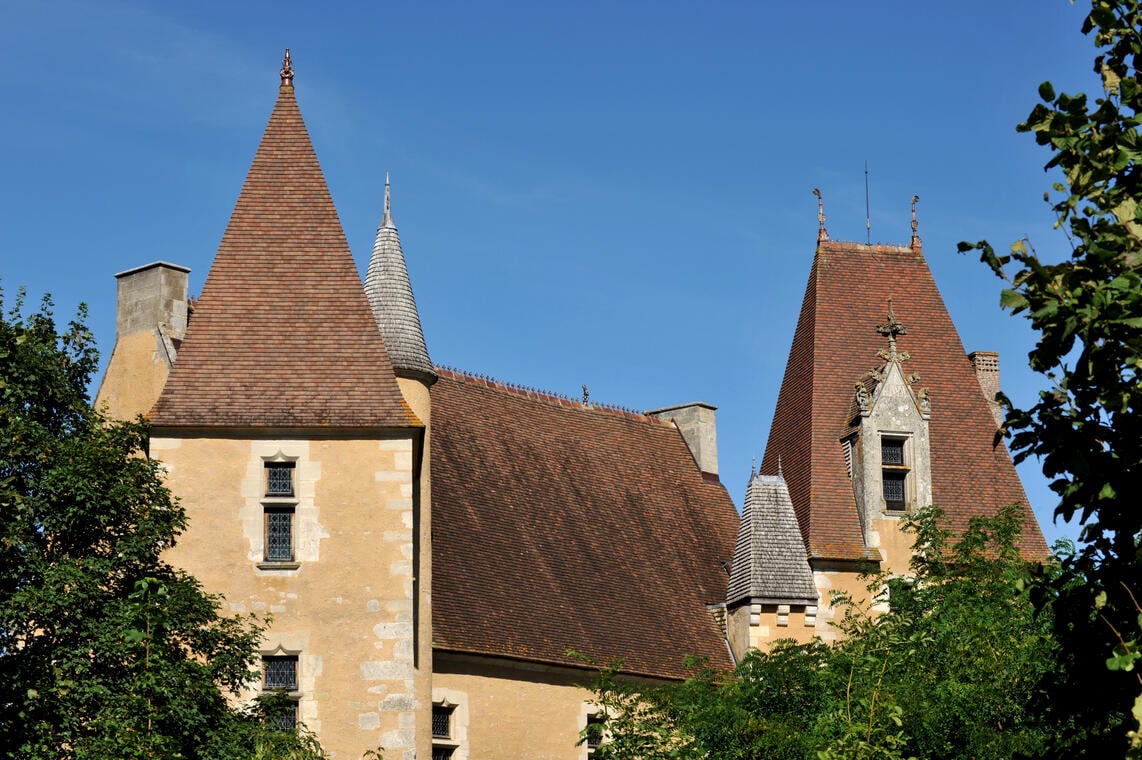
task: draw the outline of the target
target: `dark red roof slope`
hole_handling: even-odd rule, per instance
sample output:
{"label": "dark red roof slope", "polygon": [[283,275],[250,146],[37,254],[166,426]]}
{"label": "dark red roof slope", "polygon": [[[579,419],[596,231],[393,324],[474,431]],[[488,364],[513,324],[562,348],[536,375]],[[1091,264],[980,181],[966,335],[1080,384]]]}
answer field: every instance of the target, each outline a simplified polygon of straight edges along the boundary
{"label": "dark red roof slope", "polygon": [[150,419],[157,426],[354,427],[396,427],[420,424],[403,400],[342,228],[291,87],[282,88],[199,299],[175,365]]}
{"label": "dark red roof slope", "polygon": [[566,653],[573,648],[603,662],[622,657],[626,671],[662,677],[683,677],[685,655],[708,656],[715,665],[729,667],[727,649],[706,605],[724,601],[728,577],[721,563],[732,560],[739,519],[724,486],[705,481],[680,434],[672,425],[652,418],[513,389],[444,370],[432,390],[433,648],[559,664],[582,665]]}
{"label": "dark red roof slope", "polygon": [[[818,244],[763,460],[763,472],[776,473],[779,459],[811,558],[857,559],[867,556],[852,488],[845,465],[841,437],[847,433],[855,383],[884,362],[876,353],[888,345],[876,328],[886,321],[888,298],[892,298],[896,317],[908,331],[898,338],[898,347],[912,355],[904,369],[922,376],[918,384],[929,389],[932,408],[929,424],[933,501],[947,513],[956,529],[963,529],[972,515],[992,513],[1004,504],[1029,504],[1005,446],[995,443],[996,426],[967,355],[920,250],[890,246],[870,246],[826,241]],[[1024,549],[1033,554],[1046,554],[1046,544],[1029,508],[1024,529]]]}

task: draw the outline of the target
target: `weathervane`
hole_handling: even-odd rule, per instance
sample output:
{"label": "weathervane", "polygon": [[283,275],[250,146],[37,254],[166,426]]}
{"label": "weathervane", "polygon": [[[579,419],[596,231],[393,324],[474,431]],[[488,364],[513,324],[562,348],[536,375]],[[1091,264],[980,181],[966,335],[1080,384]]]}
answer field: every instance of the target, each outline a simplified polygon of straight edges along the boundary
{"label": "weathervane", "polygon": [[913,250],[919,250],[921,247],[921,240],[918,234],[918,225],[916,209],[917,203],[920,199],[918,195],[913,195],[911,205],[911,222],[912,236],[910,246]]}
{"label": "weathervane", "polygon": [[825,242],[829,240],[825,225],[825,214],[823,210],[823,201],[821,191],[815,187],[812,190],[812,194],[816,196],[819,208],[818,213],[819,228],[818,237],[818,243]]}
{"label": "weathervane", "polygon": [[292,91],[294,72],[292,68],[292,63],[290,49],[286,48],[280,73],[281,79],[281,87],[284,91],[287,87]]}

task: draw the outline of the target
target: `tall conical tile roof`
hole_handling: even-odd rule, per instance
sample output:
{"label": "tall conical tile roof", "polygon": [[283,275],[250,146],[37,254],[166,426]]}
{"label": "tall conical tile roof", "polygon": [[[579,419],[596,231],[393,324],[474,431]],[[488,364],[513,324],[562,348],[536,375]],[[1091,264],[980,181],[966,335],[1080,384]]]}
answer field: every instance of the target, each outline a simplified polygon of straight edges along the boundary
{"label": "tall conical tile roof", "polygon": [[279,95],[199,299],[169,379],[150,417],[155,427],[396,427],[420,424],[403,400],[381,337],[360,284],[358,272],[294,95],[291,66],[286,58]]}
{"label": "tall conical tile roof", "polygon": [[750,479],[743,507],[726,601],[732,605],[739,602],[754,600],[769,604],[817,604],[818,595],[793,507],[783,476],[765,476],[754,473]]}
{"label": "tall conical tile roof", "polygon": [[394,368],[399,373],[411,373],[429,378],[435,377],[433,365],[428,353],[398,232],[392,217],[389,180],[386,174],[383,217],[378,229],[372,254],[365,280],[365,291]]}
{"label": "tall conical tile roof", "polygon": [[[933,502],[947,513],[954,529],[963,529],[972,515],[990,514],[1006,504],[1029,504],[1005,446],[996,440],[996,424],[965,351],[918,244],[908,247],[843,243],[826,240],[818,242],[767,445],[762,472],[776,473],[780,457],[794,508],[811,558],[858,559],[876,554],[865,546],[853,488],[846,466],[843,438],[851,432],[854,385],[884,361],[877,357],[885,339],[877,330],[890,297],[896,313],[909,327],[899,339],[900,349],[910,353],[909,371],[919,374],[931,400],[930,451]],[[1046,554],[1046,546],[1036,520],[1028,507],[1022,547],[1031,554]]]}

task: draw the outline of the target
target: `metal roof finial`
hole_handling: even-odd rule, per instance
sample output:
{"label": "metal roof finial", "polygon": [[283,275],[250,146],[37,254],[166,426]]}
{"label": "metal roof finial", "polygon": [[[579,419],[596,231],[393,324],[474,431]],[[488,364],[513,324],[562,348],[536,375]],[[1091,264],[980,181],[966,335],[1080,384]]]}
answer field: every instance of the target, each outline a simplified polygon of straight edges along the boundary
{"label": "metal roof finial", "polygon": [[782,458],[779,454],[778,467],[777,476],[783,480],[783,475]]}
{"label": "metal roof finial", "polygon": [[391,213],[390,185],[389,174],[390,173],[386,172],[384,195],[384,205],[382,222],[382,226],[387,227],[395,227]]}
{"label": "metal roof finial", "polygon": [[917,203],[920,199],[918,195],[913,195],[911,205],[911,224],[912,234],[910,246],[913,250],[919,250],[921,247],[921,240],[918,234],[918,225],[916,209]]}
{"label": "metal roof finial", "polygon": [[293,87],[293,82],[294,72],[292,67],[292,63],[290,49],[286,47],[280,73],[281,79],[281,91],[292,91]]}
{"label": "metal roof finial", "polygon": [[812,194],[816,196],[819,208],[818,213],[819,228],[818,235],[818,243],[825,242],[829,240],[825,225],[825,214],[823,210],[823,201],[821,191],[815,187],[812,190]]}
{"label": "metal roof finial", "polygon": [[585,405],[589,404],[589,395],[588,386],[584,383],[582,386],[582,403]]}

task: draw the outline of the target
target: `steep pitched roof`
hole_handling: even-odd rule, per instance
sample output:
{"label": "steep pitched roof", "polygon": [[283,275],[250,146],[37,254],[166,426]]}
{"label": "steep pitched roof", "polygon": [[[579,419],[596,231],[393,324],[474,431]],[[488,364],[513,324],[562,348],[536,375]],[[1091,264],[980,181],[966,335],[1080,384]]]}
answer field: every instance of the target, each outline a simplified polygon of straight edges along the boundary
{"label": "steep pitched roof", "polygon": [[731,560],[737,525],[736,509],[722,484],[705,482],[679,431],[672,424],[639,414],[597,408],[536,392],[526,392],[441,369],[432,390],[433,504],[433,645],[438,649],[581,666],[566,654],[572,648],[603,662],[623,657],[626,671],[662,677],[681,677],[686,654],[706,656],[716,665],[729,667],[727,649],[706,605],[723,602],[727,579],[723,564]]}
{"label": "steep pitched roof", "polygon": [[727,596],[728,604],[752,600],[773,604],[815,604],[819,598],[787,487],[783,476],[765,476],[754,473],[749,482],[742,513]]}
{"label": "steep pitched roof", "polygon": [[[995,443],[996,425],[967,356],[916,239],[912,248],[832,242],[825,239],[818,243],[773,420],[763,464],[764,472],[776,472],[780,456],[795,511],[811,556],[853,560],[871,555],[864,545],[858,514],[840,440],[850,429],[854,385],[883,362],[876,353],[885,346],[876,326],[884,321],[888,298],[892,298],[896,315],[907,325],[907,334],[899,337],[900,349],[910,352],[909,371],[919,373],[931,399],[930,440],[933,502],[948,514],[955,529],[963,529],[972,515],[989,513],[1008,503],[1029,504],[1005,446]],[[1028,508],[1024,531],[1023,547],[1030,553],[1045,553],[1046,546],[1036,520]]]}
{"label": "steep pitched roof", "polygon": [[364,288],[394,369],[400,372],[408,372],[428,377],[434,376],[434,368],[428,353],[398,232],[391,214],[390,185],[386,175],[383,217],[377,232],[370,262],[366,275]]}
{"label": "steep pitched roof", "polygon": [[286,66],[280,93],[212,265],[172,372],[150,418],[155,426],[354,427],[395,427],[421,424],[405,404],[359,279],[359,275],[286,73]]}

